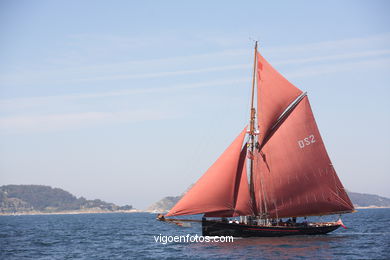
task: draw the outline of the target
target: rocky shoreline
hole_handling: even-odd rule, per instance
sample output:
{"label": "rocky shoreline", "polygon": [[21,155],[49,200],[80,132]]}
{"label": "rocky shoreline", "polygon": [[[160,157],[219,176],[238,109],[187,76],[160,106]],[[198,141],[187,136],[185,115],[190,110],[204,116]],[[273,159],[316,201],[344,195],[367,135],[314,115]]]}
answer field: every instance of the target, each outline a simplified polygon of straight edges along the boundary
{"label": "rocky shoreline", "polygon": [[[0,213],[0,216],[9,216],[30,215],[67,215],[88,214],[99,214],[120,213],[148,213],[152,214],[163,213],[167,213],[167,211],[145,210],[136,209],[132,209],[130,210],[117,210],[113,211],[101,210],[83,210],[77,211],[79,210],[68,211],[50,212],[30,211],[26,212],[4,213]],[[361,209],[385,209],[390,208],[390,206],[368,206],[364,207],[356,207],[354,208],[358,210]]]}
{"label": "rocky shoreline", "polygon": [[32,211],[22,212],[4,213],[0,213],[0,216],[8,216],[29,215],[67,215],[88,214],[97,214],[108,213],[106,214],[113,213],[138,213],[147,212],[145,211],[136,209],[133,209],[129,210],[116,210],[112,211],[104,210],[80,210],[64,211],[52,212]]}
{"label": "rocky shoreline", "polygon": [[363,207],[357,206],[359,207],[355,207],[355,209],[383,209],[390,208],[390,206],[361,206]]}

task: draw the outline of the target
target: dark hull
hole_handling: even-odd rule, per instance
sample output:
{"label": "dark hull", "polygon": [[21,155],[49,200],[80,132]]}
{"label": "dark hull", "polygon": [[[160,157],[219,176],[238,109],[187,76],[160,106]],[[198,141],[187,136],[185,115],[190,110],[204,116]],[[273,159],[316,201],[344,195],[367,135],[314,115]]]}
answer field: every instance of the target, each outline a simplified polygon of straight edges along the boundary
{"label": "dark hull", "polygon": [[220,221],[202,220],[202,236],[223,236],[246,237],[274,237],[296,235],[315,235],[324,234],[328,233],[337,229],[341,225],[334,223],[318,223],[318,225],[310,225],[288,226],[257,226],[241,224],[221,222]]}

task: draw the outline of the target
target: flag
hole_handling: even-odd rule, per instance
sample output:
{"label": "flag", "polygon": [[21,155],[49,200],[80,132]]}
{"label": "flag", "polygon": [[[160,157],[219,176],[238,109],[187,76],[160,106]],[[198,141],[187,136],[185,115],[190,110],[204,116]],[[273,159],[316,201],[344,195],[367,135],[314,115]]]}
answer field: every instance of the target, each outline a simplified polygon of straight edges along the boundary
{"label": "flag", "polygon": [[341,226],[346,229],[348,228],[343,224],[343,223],[341,219],[340,217],[339,220],[335,223]]}

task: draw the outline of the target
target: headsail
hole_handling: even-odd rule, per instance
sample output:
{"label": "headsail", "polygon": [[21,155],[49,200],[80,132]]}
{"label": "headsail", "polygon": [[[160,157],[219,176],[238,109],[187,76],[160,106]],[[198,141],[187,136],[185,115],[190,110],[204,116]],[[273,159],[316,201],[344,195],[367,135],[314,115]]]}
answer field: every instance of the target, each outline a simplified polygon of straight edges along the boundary
{"label": "headsail", "polygon": [[307,97],[305,96],[273,133],[261,149],[256,151],[255,157],[254,178],[258,211],[263,213],[266,206],[270,218],[281,217],[319,215],[349,212],[353,211],[353,206],[331,163],[318,129]]}
{"label": "headsail", "polygon": [[286,79],[277,71],[257,52],[257,100],[258,104],[257,108],[258,114],[258,123],[260,132],[259,143],[261,144],[264,136],[266,136],[275,122],[282,113],[302,92],[301,90],[297,88]]}
{"label": "headsail", "polygon": [[243,143],[246,133],[246,127],[233,142],[207,171],[184,196],[170,211],[167,216],[183,215],[200,214],[204,213],[208,216],[221,217],[226,217],[242,215],[251,215],[252,213],[248,185],[246,169],[246,146],[243,147]]}

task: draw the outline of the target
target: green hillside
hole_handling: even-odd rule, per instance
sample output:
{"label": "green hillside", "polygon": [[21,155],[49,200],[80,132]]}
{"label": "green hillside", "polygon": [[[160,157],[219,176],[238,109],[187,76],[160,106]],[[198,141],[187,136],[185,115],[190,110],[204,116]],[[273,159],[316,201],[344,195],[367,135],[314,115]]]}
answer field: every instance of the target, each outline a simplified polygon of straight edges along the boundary
{"label": "green hillside", "polygon": [[78,198],[66,191],[58,188],[53,188],[49,186],[37,185],[5,185],[0,187],[0,213],[11,213],[30,212],[34,211],[51,213],[52,212],[88,210],[92,209],[106,211],[125,210],[132,209],[132,206],[127,205],[122,207],[120,207],[112,203],[105,202],[98,199],[94,200],[88,200],[82,197]]}

